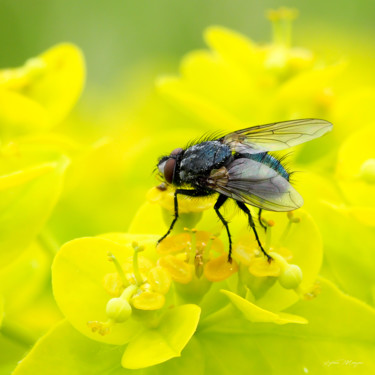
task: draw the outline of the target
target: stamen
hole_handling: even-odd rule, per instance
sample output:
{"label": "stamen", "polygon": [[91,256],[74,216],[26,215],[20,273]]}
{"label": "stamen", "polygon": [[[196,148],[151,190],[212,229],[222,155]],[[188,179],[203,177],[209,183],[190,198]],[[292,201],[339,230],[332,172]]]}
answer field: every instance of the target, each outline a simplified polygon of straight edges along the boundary
{"label": "stamen", "polygon": [[292,211],[287,213],[287,216],[289,220],[287,225],[278,242],[280,244],[281,244],[285,243],[288,237],[293,223],[298,223],[302,220],[298,217],[295,217],[293,212]]}
{"label": "stamen", "polygon": [[213,242],[216,238],[215,236],[211,236],[206,246],[203,248],[202,259],[204,263],[209,260],[209,256],[210,252]]}
{"label": "stamen", "polygon": [[189,228],[184,228],[184,230],[190,233],[191,237],[191,247],[189,256],[188,260],[188,264],[193,265],[194,265],[196,256],[197,256],[196,238],[196,234],[197,230],[198,229],[194,228],[190,230]]}
{"label": "stamen", "polygon": [[129,284],[127,280],[123,270],[120,264],[114,254],[113,254],[109,252],[107,254],[109,262],[113,262],[117,272],[119,275],[124,287],[125,287]]}
{"label": "stamen", "polygon": [[271,220],[267,221],[265,219],[265,223],[267,227],[266,235],[265,248],[266,250],[270,250],[271,246],[271,229],[275,224],[275,222]]}
{"label": "stamen", "polygon": [[130,299],[137,289],[138,288],[134,285],[130,285],[125,289],[119,298],[123,299],[127,301],[131,300]]}
{"label": "stamen", "polygon": [[87,322],[87,326],[90,328],[93,333],[97,332],[101,335],[104,336],[111,332],[110,331],[110,330],[114,323],[115,322],[111,319],[110,319],[105,322],[93,321],[89,321]]}
{"label": "stamen", "polygon": [[145,250],[143,246],[139,246],[137,242],[133,242],[132,244],[133,250],[134,248],[133,263],[133,272],[135,279],[137,285],[141,285],[144,282],[140,272],[139,270],[138,257],[138,253]]}
{"label": "stamen", "polygon": [[202,276],[203,272],[203,267],[204,263],[203,260],[203,256],[202,252],[199,251],[196,255],[194,261],[195,273],[198,279],[199,278]]}

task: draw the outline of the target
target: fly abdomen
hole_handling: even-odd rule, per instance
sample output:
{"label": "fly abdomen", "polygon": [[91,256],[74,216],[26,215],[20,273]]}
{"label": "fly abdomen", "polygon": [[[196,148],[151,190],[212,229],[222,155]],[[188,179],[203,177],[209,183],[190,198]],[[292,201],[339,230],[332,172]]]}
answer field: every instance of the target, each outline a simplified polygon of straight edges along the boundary
{"label": "fly abdomen", "polygon": [[236,154],[241,158],[245,158],[253,160],[264,164],[276,171],[277,173],[283,177],[284,177],[288,182],[290,177],[290,173],[284,168],[279,159],[267,153],[259,153],[255,154]]}

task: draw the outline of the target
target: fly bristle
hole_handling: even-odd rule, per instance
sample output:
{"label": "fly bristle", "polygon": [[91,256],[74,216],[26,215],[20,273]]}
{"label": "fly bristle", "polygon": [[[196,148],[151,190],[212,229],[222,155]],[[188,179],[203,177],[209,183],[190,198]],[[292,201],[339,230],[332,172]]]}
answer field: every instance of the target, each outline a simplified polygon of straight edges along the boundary
{"label": "fly bristle", "polygon": [[195,145],[198,144],[209,141],[213,141],[218,140],[225,134],[221,131],[208,131],[203,134],[203,135],[188,142],[188,143],[185,148],[186,149]]}
{"label": "fly bristle", "polygon": [[290,152],[280,154],[276,152],[270,153],[270,157],[271,155],[276,161],[277,159],[278,167],[279,169],[280,167],[285,171],[288,176],[287,180],[291,183],[291,179],[292,175],[296,172],[292,169],[291,165],[291,161],[289,158],[293,153],[293,151],[288,151]]}

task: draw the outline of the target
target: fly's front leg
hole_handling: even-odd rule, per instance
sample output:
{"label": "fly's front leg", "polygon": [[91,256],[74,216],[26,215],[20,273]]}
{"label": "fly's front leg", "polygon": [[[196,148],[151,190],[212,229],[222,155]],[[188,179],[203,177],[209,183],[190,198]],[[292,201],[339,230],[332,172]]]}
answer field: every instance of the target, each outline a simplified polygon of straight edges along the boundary
{"label": "fly's front leg", "polygon": [[231,258],[232,248],[232,244],[231,235],[229,230],[228,223],[224,218],[220,212],[219,210],[220,208],[225,202],[228,198],[228,197],[224,195],[220,195],[214,207],[214,209],[217,215],[225,227],[227,232],[229,242],[229,246],[228,261],[230,264],[232,261],[232,256]]}
{"label": "fly's front leg", "polygon": [[176,189],[174,195],[174,218],[166,234],[161,237],[158,241],[158,244],[163,240],[170,234],[173,229],[175,224],[177,221],[179,216],[178,203],[177,195],[183,195],[193,197],[202,197],[210,195],[210,193],[204,192],[198,190],[180,189]]}
{"label": "fly's front leg", "polygon": [[261,243],[257,232],[255,226],[251,213],[248,207],[242,202],[236,201],[237,204],[240,209],[247,215],[249,220],[249,224],[255,234],[256,240],[260,248],[263,253],[267,258],[269,262],[273,259],[272,258],[264,249]]}
{"label": "fly's front leg", "polygon": [[177,189],[174,194],[174,218],[168,230],[165,235],[162,236],[157,242],[158,244],[168,236],[173,229],[174,226],[178,219],[179,215],[178,206],[178,202],[177,195],[179,194],[178,191],[180,189]]}

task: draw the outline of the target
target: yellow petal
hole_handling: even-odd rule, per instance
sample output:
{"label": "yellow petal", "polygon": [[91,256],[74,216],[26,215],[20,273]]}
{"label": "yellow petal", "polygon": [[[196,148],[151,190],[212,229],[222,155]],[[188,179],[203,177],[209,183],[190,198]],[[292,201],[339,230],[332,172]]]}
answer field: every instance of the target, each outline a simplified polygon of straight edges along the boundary
{"label": "yellow petal", "polygon": [[204,270],[204,275],[209,281],[216,282],[224,280],[228,278],[232,275],[238,271],[238,266],[234,259],[232,263],[228,262],[228,255],[222,255],[218,257],[211,260],[205,265]]}
{"label": "yellow petal", "polygon": [[165,294],[167,293],[170,287],[171,283],[171,278],[169,274],[163,267],[158,266],[151,269],[150,270],[148,274],[147,280],[150,284],[152,288],[152,290],[158,293]]}
{"label": "yellow petal", "polygon": [[192,269],[186,262],[171,255],[166,255],[168,256],[163,257],[158,260],[158,265],[159,265],[167,270],[173,280],[180,283],[185,284],[189,283],[192,279]]}
{"label": "yellow petal", "polygon": [[82,53],[76,46],[69,44],[61,44],[53,47],[37,57],[30,59],[22,67],[11,69],[0,70],[0,120],[4,134],[13,136],[34,131],[45,130],[62,121],[70,111],[80,96],[84,83],[85,71]]}
{"label": "yellow petal", "polygon": [[170,236],[166,238],[160,243],[158,244],[157,249],[158,252],[163,255],[171,253],[178,253],[184,251],[188,251],[191,247],[191,237],[190,233],[181,233],[176,235]]}

